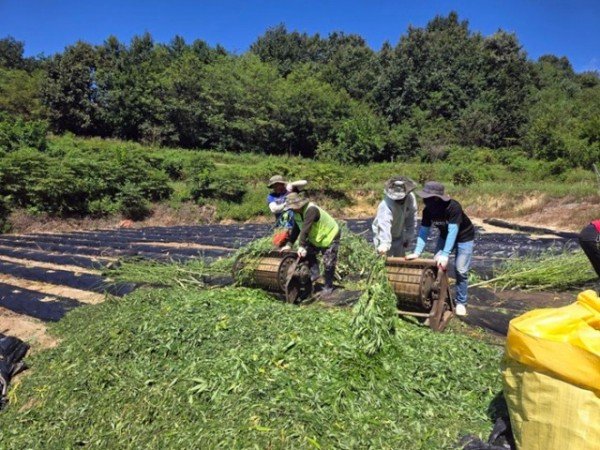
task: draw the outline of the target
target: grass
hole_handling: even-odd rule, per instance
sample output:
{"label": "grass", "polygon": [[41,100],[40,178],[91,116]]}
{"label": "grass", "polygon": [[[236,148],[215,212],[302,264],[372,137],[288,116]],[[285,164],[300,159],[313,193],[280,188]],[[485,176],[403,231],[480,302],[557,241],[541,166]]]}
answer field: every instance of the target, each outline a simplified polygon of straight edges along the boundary
{"label": "grass", "polygon": [[368,357],[354,337],[350,325],[353,315],[350,310],[297,307],[277,302],[261,291],[239,288],[204,290],[178,288],[142,289],[125,298],[76,309],[51,329],[61,341],[60,347],[27,358],[32,370],[11,390],[11,403],[0,417],[0,438],[3,448],[205,448],[365,448],[430,449],[452,448],[459,435],[469,432],[487,434],[491,426],[486,410],[501,387],[498,366],[499,350],[468,337],[452,333],[437,334],[402,320],[395,324],[397,338],[387,341],[377,353]]}
{"label": "grass", "polygon": [[597,279],[597,276],[585,255],[581,250],[573,253],[550,254],[535,258],[529,258],[511,259],[499,269],[492,279],[478,284],[483,285],[493,285],[498,288],[505,289],[517,288],[535,290],[544,290],[548,289],[563,290],[571,288],[580,287],[586,283]]}

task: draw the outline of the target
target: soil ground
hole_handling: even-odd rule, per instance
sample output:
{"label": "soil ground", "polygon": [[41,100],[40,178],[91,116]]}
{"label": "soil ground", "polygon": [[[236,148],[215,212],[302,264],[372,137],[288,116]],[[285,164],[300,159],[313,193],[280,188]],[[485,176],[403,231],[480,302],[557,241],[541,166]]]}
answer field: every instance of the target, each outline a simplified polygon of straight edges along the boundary
{"label": "soil ground", "polygon": [[0,307],[0,333],[17,337],[22,340],[28,342],[31,346],[33,352],[46,348],[51,348],[57,346],[59,342],[49,334],[45,325],[41,322],[32,318],[22,315],[13,313],[13,312],[4,308]]}

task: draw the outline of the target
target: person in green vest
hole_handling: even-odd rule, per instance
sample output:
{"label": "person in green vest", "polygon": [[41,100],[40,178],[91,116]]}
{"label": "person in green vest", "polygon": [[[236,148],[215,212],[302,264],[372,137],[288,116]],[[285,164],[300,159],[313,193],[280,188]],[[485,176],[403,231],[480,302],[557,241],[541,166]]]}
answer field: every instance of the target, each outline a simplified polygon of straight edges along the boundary
{"label": "person in green vest", "polygon": [[328,295],[333,291],[333,285],[341,234],[340,227],[330,214],[311,202],[304,196],[298,193],[292,192],[287,195],[285,204],[287,208],[294,211],[294,225],[289,240],[281,251],[291,250],[293,244],[297,241],[299,246],[297,251],[300,258],[306,258],[310,266],[312,282],[316,281],[320,276],[317,255],[322,253],[324,270],[323,276],[324,280],[324,287],[321,294]]}

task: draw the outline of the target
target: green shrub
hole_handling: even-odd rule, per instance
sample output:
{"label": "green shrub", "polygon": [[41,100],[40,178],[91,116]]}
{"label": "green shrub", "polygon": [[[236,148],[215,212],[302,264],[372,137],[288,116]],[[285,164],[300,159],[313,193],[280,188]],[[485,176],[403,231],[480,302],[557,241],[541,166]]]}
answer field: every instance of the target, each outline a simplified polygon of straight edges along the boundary
{"label": "green shrub", "polygon": [[186,164],[182,158],[175,155],[168,155],[161,161],[160,168],[168,175],[170,179],[176,181],[181,180],[185,178],[185,174]]}
{"label": "green shrub", "polygon": [[437,171],[434,165],[430,164],[422,166],[418,173],[418,177],[417,181],[421,184],[425,184],[428,181],[437,180]]}
{"label": "green shrub", "polygon": [[452,177],[452,181],[454,185],[463,186],[467,186],[473,184],[476,180],[474,175],[471,169],[467,167],[458,168],[454,173]]}
{"label": "green shrub", "polygon": [[115,210],[110,204],[117,201],[117,197],[125,185],[135,185],[144,199],[156,201],[168,198],[172,192],[167,175],[163,172],[152,168],[145,158],[137,152],[129,152],[122,149],[97,149],[93,151],[76,151],[72,147],[62,151],[54,151],[43,153],[33,149],[20,149],[9,153],[0,159],[0,195],[10,196],[12,204],[32,211],[43,212],[61,216],[90,214],[97,215],[109,214]]}
{"label": "green shrub", "polygon": [[29,121],[25,121],[20,118],[13,118],[7,114],[0,113],[0,150],[7,152],[13,151],[22,147],[31,147],[42,151],[46,149],[47,143],[48,124],[46,122],[37,120]]}
{"label": "green shrub", "polygon": [[193,153],[189,153],[186,161],[184,171],[184,179],[192,178],[199,173],[206,172],[210,172],[214,171],[216,167],[211,158],[205,155],[201,154]]}
{"label": "green shrub", "polygon": [[191,195],[194,200],[199,201],[204,201],[208,199],[212,199],[236,203],[241,203],[244,195],[247,191],[246,183],[238,177],[235,173],[228,171],[209,172],[208,170],[204,170],[195,175],[192,182]]}
{"label": "green shrub", "polygon": [[102,197],[102,198],[90,201],[87,206],[87,210],[92,217],[100,217],[112,215],[118,213],[120,210],[121,206],[118,201],[116,201],[109,197]]}
{"label": "green shrub", "polygon": [[229,219],[245,221],[260,216],[271,215],[266,203],[266,191],[264,188],[256,187],[247,192],[235,202],[228,201],[223,199],[217,202],[217,219]]}
{"label": "green shrub", "polygon": [[123,185],[117,197],[120,211],[125,218],[133,220],[142,220],[151,214],[151,206],[144,196],[143,191],[137,186],[130,183]]}
{"label": "green shrub", "polygon": [[10,231],[10,223],[8,220],[11,211],[10,208],[10,199],[4,197],[0,197],[0,233],[5,233]]}

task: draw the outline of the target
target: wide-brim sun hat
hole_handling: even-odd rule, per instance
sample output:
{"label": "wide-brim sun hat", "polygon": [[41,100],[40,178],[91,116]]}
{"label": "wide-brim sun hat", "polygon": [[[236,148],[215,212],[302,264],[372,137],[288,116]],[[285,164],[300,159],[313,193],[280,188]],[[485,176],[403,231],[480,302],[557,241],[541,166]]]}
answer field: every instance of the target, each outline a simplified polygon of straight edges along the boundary
{"label": "wide-brim sun hat", "polygon": [[268,187],[272,187],[276,184],[285,184],[289,183],[284,179],[284,177],[280,175],[275,175],[270,178],[268,183],[267,185]]}
{"label": "wide-brim sun hat", "polygon": [[286,195],[285,208],[288,209],[299,209],[305,206],[310,201],[306,197],[297,193],[293,192]]}
{"label": "wide-brim sun hat", "polygon": [[438,197],[444,201],[450,201],[450,196],[445,193],[445,189],[443,184],[438,182],[432,181],[428,181],[430,182],[426,182],[422,190],[416,193],[422,198]]}
{"label": "wide-brim sun hat", "polygon": [[416,183],[411,179],[407,177],[401,176],[396,176],[389,179],[386,183],[384,189],[384,194],[389,198],[395,201],[399,201],[404,199],[408,194],[416,188]]}

